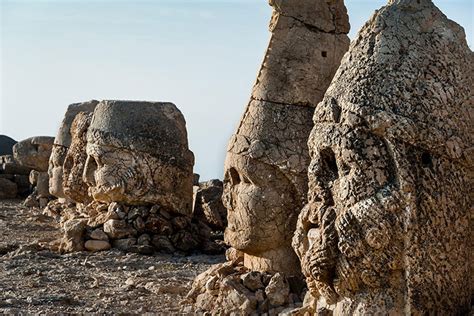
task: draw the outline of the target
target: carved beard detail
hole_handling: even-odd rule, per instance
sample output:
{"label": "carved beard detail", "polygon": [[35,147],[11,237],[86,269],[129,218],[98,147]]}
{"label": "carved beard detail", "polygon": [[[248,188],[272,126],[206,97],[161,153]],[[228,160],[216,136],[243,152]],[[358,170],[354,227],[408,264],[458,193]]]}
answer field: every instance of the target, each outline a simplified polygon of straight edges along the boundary
{"label": "carved beard detail", "polygon": [[96,186],[89,189],[94,199],[108,203],[110,202],[117,201],[129,192],[133,191],[133,196],[140,197],[147,193],[147,189],[144,182],[144,178],[139,164],[135,163],[131,166],[127,167],[123,164],[119,165],[102,166],[99,170],[96,171],[95,176]]}
{"label": "carved beard detail", "polygon": [[[373,136],[357,130],[339,137],[345,140],[343,147],[335,145],[321,137],[316,138],[319,142],[312,154],[313,159],[309,169],[310,179],[309,209],[299,224],[300,229],[307,232],[311,229],[317,230],[318,238],[300,256],[305,274],[308,279],[308,283],[315,284],[320,295],[324,296],[329,304],[335,303],[342,297],[351,297],[362,289],[381,288],[387,285],[394,270],[400,270],[400,234],[401,230],[397,214],[402,208],[400,204],[401,199],[391,181],[394,165],[383,141]],[[366,140],[366,147],[357,146],[357,139]]]}

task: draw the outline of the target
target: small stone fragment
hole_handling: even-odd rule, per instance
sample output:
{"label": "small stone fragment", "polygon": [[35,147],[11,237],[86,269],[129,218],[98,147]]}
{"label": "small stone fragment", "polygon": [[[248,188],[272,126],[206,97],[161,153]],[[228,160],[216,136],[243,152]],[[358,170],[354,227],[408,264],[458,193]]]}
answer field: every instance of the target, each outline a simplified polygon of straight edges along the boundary
{"label": "small stone fragment", "polygon": [[99,227],[91,232],[89,237],[92,239],[102,241],[108,241],[109,239],[108,235],[101,229]]}
{"label": "small stone fragment", "polygon": [[108,235],[109,238],[114,239],[122,239],[122,238],[136,235],[136,230],[131,227],[123,220],[117,220],[111,219],[106,222],[103,227],[104,232]]}
{"label": "small stone fragment", "polygon": [[87,242],[86,240],[84,247],[88,250],[94,252],[108,250],[112,247],[108,241],[100,240],[88,240]]}
{"label": "small stone fragment", "polygon": [[268,298],[271,305],[274,306],[279,306],[283,305],[287,302],[290,291],[288,283],[284,276],[280,273],[276,273],[271,279],[268,285],[265,289],[265,292]]}
{"label": "small stone fragment", "polygon": [[112,245],[113,247],[126,252],[130,251],[131,248],[136,244],[137,240],[136,238],[127,238],[123,239],[112,240]]}
{"label": "small stone fragment", "polygon": [[244,286],[248,288],[249,290],[254,291],[264,288],[264,286],[261,279],[261,273],[257,271],[251,271],[241,276],[242,281]]}

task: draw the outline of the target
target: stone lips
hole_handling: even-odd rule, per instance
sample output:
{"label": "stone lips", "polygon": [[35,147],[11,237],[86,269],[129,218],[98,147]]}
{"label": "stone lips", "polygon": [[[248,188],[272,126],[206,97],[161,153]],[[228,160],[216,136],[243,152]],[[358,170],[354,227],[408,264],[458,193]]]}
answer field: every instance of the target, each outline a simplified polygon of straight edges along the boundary
{"label": "stone lips", "polygon": [[300,215],[294,239],[294,248],[298,252],[310,288],[315,297],[324,296],[327,302],[333,303],[334,313],[344,314],[409,313],[417,314],[430,313],[450,314],[465,313],[470,310],[472,264],[469,260],[470,225],[472,176],[473,122],[471,112],[473,96],[473,55],[466,43],[463,29],[448,19],[428,0],[413,1],[395,0],[378,11],[364,27],[352,44],[322,102],[317,106],[314,117],[315,126],[308,142],[312,159],[309,171],[309,202]]}
{"label": "stone lips", "polygon": [[169,164],[182,168],[187,168],[194,163],[194,155],[188,148],[187,135],[184,118],[178,108],[171,103],[130,101],[101,101],[96,108],[88,134],[88,143],[110,146],[135,151],[145,152]]}

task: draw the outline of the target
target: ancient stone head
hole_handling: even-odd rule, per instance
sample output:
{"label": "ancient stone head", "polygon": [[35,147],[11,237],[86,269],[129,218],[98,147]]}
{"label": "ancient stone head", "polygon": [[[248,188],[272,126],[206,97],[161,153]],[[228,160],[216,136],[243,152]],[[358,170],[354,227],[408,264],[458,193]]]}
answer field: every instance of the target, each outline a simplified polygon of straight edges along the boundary
{"label": "ancient stone head", "polygon": [[311,0],[295,1],[276,1],[269,1],[274,10],[270,26],[272,37],[262,66],[252,92],[252,97],[236,133],[230,141],[225,163],[224,200],[228,209],[228,226],[225,233],[225,240],[233,247],[245,253],[244,264],[249,269],[299,273],[299,266],[296,257],[290,246],[299,207],[306,202],[308,156],[307,141],[312,125],[311,119],[316,104],[321,101],[324,93],[337,69],[339,63],[349,44],[347,34],[349,27],[346,10],[342,1],[324,2]]}
{"label": "ancient stone head", "polygon": [[95,109],[91,124],[87,133],[87,160],[83,176],[89,187],[89,191],[95,200],[103,202],[121,202],[132,205],[149,204],[157,204],[179,213],[187,215],[191,213],[194,156],[188,148],[187,135],[185,121],[180,111],[171,103],[161,103],[126,101],[102,101]]}
{"label": "ancient stone head", "polygon": [[70,199],[76,202],[86,204],[92,201],[92,198],[88,191],[88,187],[83,178],[84,169],[86,164],[87,156],[86,150],[87,142],[87,131],[92,119],[92,113],[84,112],[79,112],[75,117],[71,125],[70,133],[72,140],[63,164],[62,173],[62,185],[64,189],[64,194]]}
{"label": "ancient stone head", "polygon": [[232,247],[254,256],[267,252],[287,247],[290,242],[299,208],[305,200],[306,180],[306,169],[309,162],[307,153],[306,140],[311,127],[312,107],[294,107],[252,100],[237,132],[230,141],[225,164],[224,195],[223,200],[228,210],[228,225],[224,238]]}
{"label": "ancient stone head", "polygon": [[70,132],[72,123],[77,114],[82,111],[83,112],[91,113],[94,109],[98,102],[98,101],[93,100],[86,102],[73,104],[69,105],[55,139],[53,144],[51,156],[50,156],[48,172],[49,176],[49,190],[52,195],[61,198],[65,198],[63,187],[63,164],[66,158],[67,151],[71,145],[72,140],[72,136]]}
{"label": "ancient stone head", "polygon": [[314,115],[314,126],[309,141],[312,160],[308,171],[309,183],[308,203],[301,213],[294,241],[295,249],[300,257],[304,274],[308,277],[310,287],[317,290],[330,303],[336,302],[339,296],[352,295],[362,287],[374,287],[391,282],[390,277],[393,271],[399,271],[401,260],[401,228],[399,224],[399,195],[393,192],[394,171],[395,165],[390,153],[390,149],[382,138],[372,133],[363,119],[352,113],[341,109],[333,99],[329,97],[319,104]]}
{"label": "ancient stone head", "polygon": [[464,259],[469,251],[469,215],[472,199],[466,191],[472,184],[472,178],[464,176],[472,171],[472,115],[468,114],[472,106],[472,53],[466,43],[463,29],[448,19],[429,1],[392,0],[388,5],[379,10],[360,32],[344,59],[322,102],[316,107],[312,132],[308,143],[312,160],[310,165],[308,203],[300,214],[293,242],[311,291],[315,297],[323,296],[329,304],[335,303],[335,314],[425,314],[455,314],[469,311],[470,284],[470,262]]}

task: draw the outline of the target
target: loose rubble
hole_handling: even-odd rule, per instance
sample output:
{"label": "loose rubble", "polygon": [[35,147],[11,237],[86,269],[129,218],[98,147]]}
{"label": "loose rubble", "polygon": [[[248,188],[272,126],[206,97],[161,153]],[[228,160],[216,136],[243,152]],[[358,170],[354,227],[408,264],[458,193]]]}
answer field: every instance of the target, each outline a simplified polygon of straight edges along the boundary
{"label": "loose rubble", "polygon": [[39,209],[22,206],[21,200],[1,200],[0,208],[0,314],[82,314],[86,313],[103,314],[177,314],[181,308],[181,302],[191,287],[192,281],[196,276],[213,265],[226,259],[221,255],[216,256],[202,255],[183,256],[163,254],[143,255],[123,252],[117,249],[112,249],[95,253],[83,251],[59,255],[53,247],[56,239],[61,237],[59,226],[53,218],[43,215]]}

